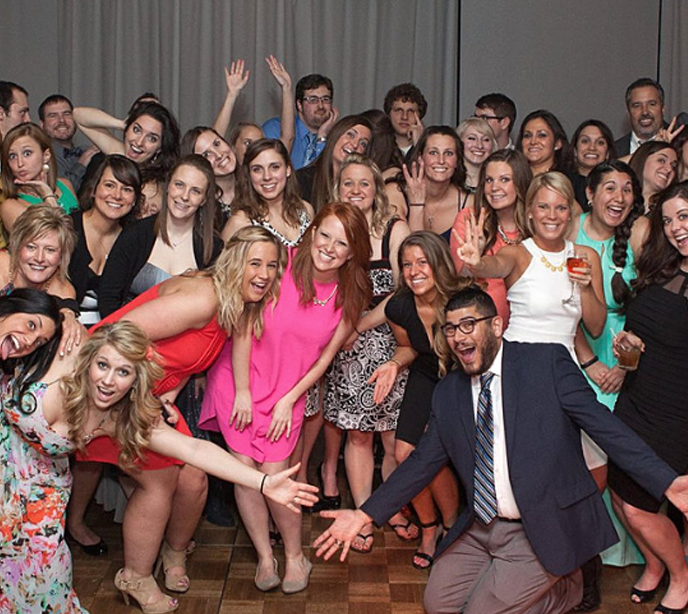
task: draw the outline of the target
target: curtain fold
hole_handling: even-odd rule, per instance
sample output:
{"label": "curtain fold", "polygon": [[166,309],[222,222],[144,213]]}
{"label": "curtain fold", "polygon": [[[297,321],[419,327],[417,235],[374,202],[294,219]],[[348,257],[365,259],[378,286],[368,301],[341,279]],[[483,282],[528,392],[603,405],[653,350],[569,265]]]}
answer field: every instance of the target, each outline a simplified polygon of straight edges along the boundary
{"label": "curtain fold", "polygon": [[202,0],[191,2],[179,0],[58,0],[59,24],[62,40],[57,52],[59,88],[80,104],[97,106],[122,117],[133,100],[144,91],[152,90],[176,113],[183,129],[202,123],[212,123],[226,92],[223,68],[234,59],[243,58],[252,75],[235,108],[233,122],[243,120],[263,121],[280,112],[280,92],[263,58],[274,53],[290,71],[294,84],[301,76],[315,71],[327,75],[334,81],[335,104],[343,115],[381,106],[387,89],[403,81],[416,82],[431,103],[427,117],[431,123],[455,123],[458,0],[347,0]]}

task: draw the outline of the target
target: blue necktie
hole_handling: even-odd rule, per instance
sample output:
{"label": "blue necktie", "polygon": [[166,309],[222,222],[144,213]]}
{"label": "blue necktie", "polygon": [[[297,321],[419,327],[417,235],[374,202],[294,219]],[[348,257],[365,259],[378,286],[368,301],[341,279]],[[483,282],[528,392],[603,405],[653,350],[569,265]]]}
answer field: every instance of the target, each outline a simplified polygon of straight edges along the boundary
{"label": "blue necktie", "polygon": [[478,401],[478,406],[476,418],[476,443],[474,473],[474,509],[476,514],[485,524],[489,524],[497,515],[497,504],[494,477],[494,448],[493,444],[494,434],[492,404],[490,384],[494,376],[490,371],[481,375],[481,389]]}
{"label": "blue necktie", "polygon": [[317,134],[309,132],[306,137],[308,141],[304,157],[304,166],[310,164],[317,156],[316,150],[317,142],[316,144]]}

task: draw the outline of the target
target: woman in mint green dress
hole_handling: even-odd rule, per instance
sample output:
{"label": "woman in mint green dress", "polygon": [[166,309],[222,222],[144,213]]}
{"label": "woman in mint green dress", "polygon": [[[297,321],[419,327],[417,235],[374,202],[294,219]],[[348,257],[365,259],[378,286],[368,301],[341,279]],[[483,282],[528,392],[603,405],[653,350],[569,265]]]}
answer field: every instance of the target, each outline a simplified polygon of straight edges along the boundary
{"label": "woman in mint green dress", "polygon": [[[591,210],[581,215],[573,231],[576,244],[588,246],[596,250],[600,257],[606,302],[608,311],[605,329],[601,335],[594,340],[582,325],[576,337],[576,352],[583,371],[596,393],[598,399],[612,411],[625,374],[618,366],[612,351],[612,338],[624,328],[625,316],[621,308],[630,292],[630,283],[636,276],[635,261],[639,254],[648,228],[648,220],[643,216],[642,200],[640,186],[634,173],[626,163],[615,160],[599,164],[589,173],[586,192]],[[611,514],[621,541],[601,554],[604,564],[619,566],[644,563],[643,558],[617,518]],[[605,490],[604,498],[611,511],[611,503],[608,494]]]}

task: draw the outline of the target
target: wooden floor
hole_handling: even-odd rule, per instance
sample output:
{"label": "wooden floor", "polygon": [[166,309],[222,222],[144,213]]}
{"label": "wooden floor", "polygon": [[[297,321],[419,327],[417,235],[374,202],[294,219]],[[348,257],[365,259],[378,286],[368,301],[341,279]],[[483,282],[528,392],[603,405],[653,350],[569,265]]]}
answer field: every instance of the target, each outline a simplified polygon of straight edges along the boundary
{"label": "wooden floor", "polygon": [[[181,614],[423,614],[422,598],[428,573],[412,568],[411,560],[415,545],[401,542],[388,527],[376,531],[373,552],[367,555],[351,553],[345,563],[318,560],[309,546],[329,522],[314,515],[303,514],[303,537],[306,553],[314,565],[308,590],[294,595],[285,595],[278,589],[265,593],[258,591],[253,584],[256,556],[246,533],[240,525],[236,528],[221,528],[203,521],[196,534],[197,548],[188,560],[188,572],[191,579],[191,589],[179,597]],[[93,614],[124,614],[140,611],[135,605],[126,606],[113,584],[114,575],[123,564],[121,527],[113,522],[111,514],[105,513],[93,503],[88,516],[90,525],[105,538],[110,547],[109,555],[93,559],[74,547],[74,584],[83,605]],[[653,612],[653,604],[639,605],[631,604],[628,596],[630,587],[641,571],[638,567],[616,568],[605,567],[603,574],[603,606],[597,611],[601,614],[643,614]],[[282,573],[285,568],[282,548],[276,548],[275,553]]]}

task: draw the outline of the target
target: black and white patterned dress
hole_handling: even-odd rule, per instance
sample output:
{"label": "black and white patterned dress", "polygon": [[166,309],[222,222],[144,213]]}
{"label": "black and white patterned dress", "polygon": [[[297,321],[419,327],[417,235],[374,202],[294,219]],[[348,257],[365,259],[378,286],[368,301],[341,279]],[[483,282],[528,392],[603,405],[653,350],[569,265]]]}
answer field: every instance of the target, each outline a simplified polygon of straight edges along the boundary
{"label": "black and white patterned dress", "polygon": [[[385,323],[375,328],[367,331],[358,337],[350,351],[342,350],[337,354],[325,377],[323,399],[323,417],[343,430],[357,430],[366,432],[395,430],[408,375],[407,369],[401,373],[387,398],[377,406],[373,401],[374,386],[367,383],[376,368],[391,358],[397,346],[389,324]],[[369,275],[373,286],[373,308],[395,289],[391,264],[389,259],[392,228],[398,219],[394,218],[388,224],[382,243],[382,259],[370,261]]]}

